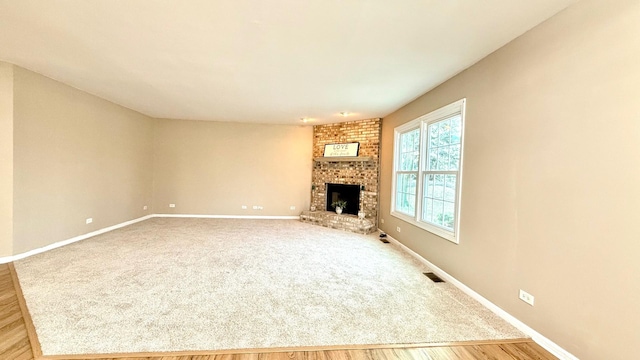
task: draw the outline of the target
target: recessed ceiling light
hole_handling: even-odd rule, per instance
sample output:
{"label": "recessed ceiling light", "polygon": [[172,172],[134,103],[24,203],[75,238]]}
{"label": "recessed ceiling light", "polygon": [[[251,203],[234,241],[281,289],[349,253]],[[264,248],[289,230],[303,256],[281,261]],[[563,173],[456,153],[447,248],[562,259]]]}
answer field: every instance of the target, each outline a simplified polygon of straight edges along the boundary
{"label": "recessed ceiling light", "polygon": [[340,115],[344,117],[346,117],[352,114],[348,113],[350,112],[344,111],[339,113],[341,114]]}

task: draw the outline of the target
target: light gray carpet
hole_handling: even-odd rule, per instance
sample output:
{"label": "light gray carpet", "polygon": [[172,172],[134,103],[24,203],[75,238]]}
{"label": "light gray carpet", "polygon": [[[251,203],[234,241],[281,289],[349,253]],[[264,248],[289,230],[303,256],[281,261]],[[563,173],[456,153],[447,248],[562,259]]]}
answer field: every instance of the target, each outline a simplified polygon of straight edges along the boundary
{"label": "light gray carpet", "polygon": [[521,338],[523,334],[450,284],[434,283],[422,274],[426,268],[393,245],[380,243],[375,235],[359,235],[288,220],[248,220],[155,218],[19,261],[15,265],[23,292],[45,355],[235,349],[251,348],[441,342],[494,339]]}

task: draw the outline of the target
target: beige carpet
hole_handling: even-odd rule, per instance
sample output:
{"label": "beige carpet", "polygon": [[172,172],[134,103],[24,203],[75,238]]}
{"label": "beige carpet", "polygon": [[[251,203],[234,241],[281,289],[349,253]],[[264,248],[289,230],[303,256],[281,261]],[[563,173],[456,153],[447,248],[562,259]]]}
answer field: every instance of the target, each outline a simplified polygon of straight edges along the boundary
{"label": "beige carpet", "polygon": [[376,235],[364,236],[301,223],[294,220],[247,220],[155,218],[16,262],[15,266],[44,354],[49,355],[127,352],[147,352],[367,344],[414,343],[520,338],[524,335],[448,283],[434,283],[421,273],[427,269],[398,248],[378,241]]}

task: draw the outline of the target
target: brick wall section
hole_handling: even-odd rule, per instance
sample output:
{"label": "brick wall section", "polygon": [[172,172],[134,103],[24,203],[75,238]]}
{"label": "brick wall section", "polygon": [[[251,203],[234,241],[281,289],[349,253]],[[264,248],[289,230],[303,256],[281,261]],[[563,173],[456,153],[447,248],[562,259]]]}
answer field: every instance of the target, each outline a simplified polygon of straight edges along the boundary
{"label": "brick wall section", "polygon": [[370,157],[369,161],[313,161],[312,184],[315,188],[311,195],[311,204],[318,210],[324,210],[326,206],[326,183],[333,183],[365,186],[363,192],[361,189],[360,210],[365,212],[365,217],[374,222],[377,229],[379,190],[379,156],[381,125],[381,119],[370,119],[340,123],[314,126],[313,155],[315,159],[323,157],[324,145],[336,143],[360,142],[359,157],[363,158]]}

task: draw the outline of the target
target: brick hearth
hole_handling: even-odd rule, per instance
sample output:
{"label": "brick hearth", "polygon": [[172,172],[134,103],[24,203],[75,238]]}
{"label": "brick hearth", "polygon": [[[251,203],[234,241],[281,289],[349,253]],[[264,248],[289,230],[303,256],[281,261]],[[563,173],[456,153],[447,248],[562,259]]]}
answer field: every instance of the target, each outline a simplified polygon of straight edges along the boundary
{"label": "brick hearth", "polygon": [[319,225],[331,228],[346,230],[357,233],[366,234],[370,233],[376,230],[374,223],[369,219],[359,219],[356,215],[344,214],[339,215],[334,212],[326,211],[304,211],[300,216],[301,221]]}

